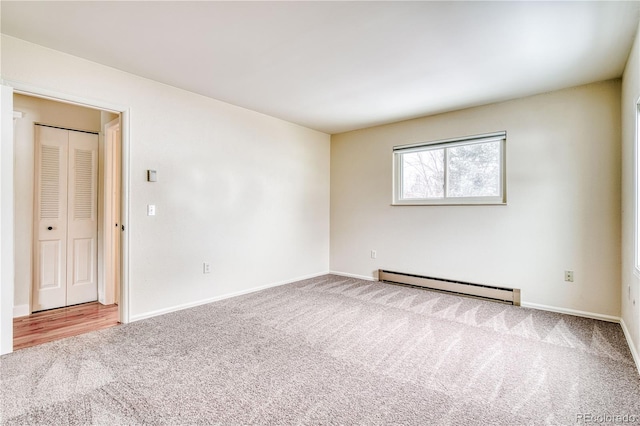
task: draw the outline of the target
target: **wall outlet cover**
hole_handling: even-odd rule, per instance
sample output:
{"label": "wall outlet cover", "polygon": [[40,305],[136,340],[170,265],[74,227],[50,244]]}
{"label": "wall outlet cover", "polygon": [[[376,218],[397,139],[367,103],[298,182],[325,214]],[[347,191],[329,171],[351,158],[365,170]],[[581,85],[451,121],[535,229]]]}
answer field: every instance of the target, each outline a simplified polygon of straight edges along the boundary
{"label": "wall outlet cover", "polygon": [[566,270],[564,274],[564,280],[567,282],[574,282],[574,271]]}

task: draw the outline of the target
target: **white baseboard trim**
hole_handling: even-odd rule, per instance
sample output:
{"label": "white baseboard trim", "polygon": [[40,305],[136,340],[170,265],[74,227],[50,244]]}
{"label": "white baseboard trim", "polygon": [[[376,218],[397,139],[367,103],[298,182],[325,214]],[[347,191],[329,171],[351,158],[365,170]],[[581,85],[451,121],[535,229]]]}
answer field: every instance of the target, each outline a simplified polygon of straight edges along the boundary
{"label": "white baseboard trim", "polygon": [[31,314],[29,304],[25,304],[23,305],[18,305],[13,307],[13,317],[15,318],[20,317],[27,316]]}
{"label": "white baseboard trim", "polygon": [[629,347],[637,369],[640,375],[640,356],[634,344],[634,342],[624,320],[621,317],[620,322],[621,326]]}
{"label": "white baseboard trim", "polygon": [[377,281],[374,277],[370,276],[366,276],[348,273],[336,271],[330,271],[329,273],[333,275],[335,275],[347,277],[354,278],[371,281]]}
{"label": "white baseboard trim", "polygon": [[263,290],[270,288],[288,284],[299,281],[329,274],[329,271],[317,273],[269,284],[244,290],[197,301],[173,306],[144,313],[131,316],[128,322],[133,322],[169,313],[202,305],[226,299],[251,293]]}
{"label": "white baseboard trim", "polygon": [[566,314],[582,317],[600,320],[610,322],[620,323],[620,317],[590,312],[557,307],[527,302],[522,302],[520,306],[524,307],[547,311]]}

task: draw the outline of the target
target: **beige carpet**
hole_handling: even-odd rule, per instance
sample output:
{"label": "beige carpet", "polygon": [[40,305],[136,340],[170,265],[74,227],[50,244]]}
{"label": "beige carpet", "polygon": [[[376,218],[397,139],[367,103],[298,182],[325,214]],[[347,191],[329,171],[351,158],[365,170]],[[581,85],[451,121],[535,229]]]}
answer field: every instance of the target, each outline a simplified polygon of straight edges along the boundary
{"label": "beige carpet", "polygon": [[587,419],[618,421],[625,417],[640,425],[640,380],[619,325],[533,310],[411,288],[334,276],[324,276],[139,322],[18,351],[0,359],[2,424],[174,424],[341,424],[490,425],[585,424]]}

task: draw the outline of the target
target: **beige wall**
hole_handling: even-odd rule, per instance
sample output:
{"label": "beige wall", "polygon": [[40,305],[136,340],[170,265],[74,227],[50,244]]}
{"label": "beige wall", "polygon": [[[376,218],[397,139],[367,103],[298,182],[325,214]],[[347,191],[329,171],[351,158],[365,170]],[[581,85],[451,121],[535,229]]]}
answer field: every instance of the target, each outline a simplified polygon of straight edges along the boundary
{"label": "beige wall", "polygon": [[[511,101],[336,135],[331,138],[331,271],[372,277],[379,268],[473,282],[521,288],[523,302],[611,316],[620,315],[620,80],[614,80]],[[392,146],[493,132],[507,130],[507,206],[392,206]],[[563,279],[563,270],[575,270],[575,283],[566,283]],[[377,250],[377,260],[370,257],[371,249]]]}
{"label": "beige wall", "polygon": [[[264,115],[152,81],[3,35],[2,40],[2,77],[53,91],[130,107],[130,216],[127,230],[130,240],[130,314],[134,319],[238,292],[328,271],[329,241],[329,178],[330,136]],[[147,183],[145,179],[147,169],[158,170],[158,183]],[[146,216],[146,204],[157,205],[157,216]],[[212,262],[213,274],[202,274],[203,261]]]}
{"label": "beige wall", "polygon": [[14,304],[20,314],[28,314],[30,299],[30,289],[32,278],[33,203],[34,173],[34,123],[46,124],[66,128],[99,132],[101,115],[100,111],[17,94],[14,97],[14,110],[24,112],[24,117],[16,121],[14,132],[15,143],[14,148],[14,171],[15,195],[14,199],[15,223],[15,279]]}
{"label": "beige wall", "polygon": [[635,350],[636,361],[640,367],[640,359],[638,355],[640,351],[640,282],[639,275],[635,270],[634,254],[635,250],[635,223],[634,216],[635,208],[636,186],[634,182],[634,161],[635,151],[637,103],[640,97],[640,26],[623,76],[622,93],[622,209],[622,318],[632,339]]}

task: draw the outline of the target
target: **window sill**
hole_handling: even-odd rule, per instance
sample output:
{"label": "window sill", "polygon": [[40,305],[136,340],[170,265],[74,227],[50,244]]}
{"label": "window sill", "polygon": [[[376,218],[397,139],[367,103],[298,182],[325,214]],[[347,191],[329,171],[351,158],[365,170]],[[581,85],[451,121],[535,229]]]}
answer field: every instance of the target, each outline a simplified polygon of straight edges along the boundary
{"label": "window sill", "polygon": [[505,206],[508,204],[505,202],[438,202],[412,202],[410,203],[391,203],[390,206]]}

